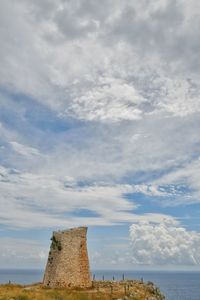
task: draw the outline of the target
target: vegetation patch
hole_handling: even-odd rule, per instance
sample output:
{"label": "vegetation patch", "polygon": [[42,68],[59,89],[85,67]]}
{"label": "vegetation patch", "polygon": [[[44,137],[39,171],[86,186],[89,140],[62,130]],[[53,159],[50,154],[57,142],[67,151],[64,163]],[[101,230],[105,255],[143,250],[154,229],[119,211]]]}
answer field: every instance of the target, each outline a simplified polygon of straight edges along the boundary
{"label": "vegetation patch", "polygon": [[55,236],[54,236],[51,238],[52,242],[52,246],[51,244],[52,249],[55,249],[53,250],[57,249],[59,251],[63,250],[62,249],[61,242],[57,240]]}

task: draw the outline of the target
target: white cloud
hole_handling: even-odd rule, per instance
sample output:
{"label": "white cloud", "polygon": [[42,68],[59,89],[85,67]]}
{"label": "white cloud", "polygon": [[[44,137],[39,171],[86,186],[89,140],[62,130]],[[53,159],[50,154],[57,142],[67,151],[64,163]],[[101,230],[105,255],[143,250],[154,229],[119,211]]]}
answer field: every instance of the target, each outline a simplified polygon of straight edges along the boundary
{"label": "white cloud", "polygon": [[78,95],[74,100],[72,105],[66,110],[66,114],[72,113],[78,118],[82,119],[106,121],[119,121],[124,119],[127,120],[137,120],[141,118],[142,112],[137,106],[141,103],[145,102],[145,100],[137,91],[132,84],[129,84],[121,79],[100,77],[98,80],[100,82],[95,82],[95,86],[86,91],[84,95]]}
{"label": "white cloud", "polygon": [[35,156],[36,154],[36,156],[40,155],[40,151],[39,153],[38,149],[26,146],[15,141],[11,141],[10,143],[14,150],[21,155],[27,157]]}
{"label": "white cloud", "polygon": [[[162,214],[152,214],[154,213],[138,214],[134,213],[137,207],[134,202],[127,199],[126,194],[134,192],[135,190],[134,186],[128,185],[96,185],[79,187],[73,179],[67,177],[63,178],[52,175],[40,175],[28,173],[23,173],[19,171],[1,167],[0,172],[0,188],[1,192],[0,211],[1,223],[10,227],[24,227],[28,228],[47,227],[65,227],[81,225],[107,225],[124,223],[128,223],[141,220],[154,220],[159,223],[164,217],[171,218]],[[80,216],[85,210],[86,216]]]}
{"label": "white cloud", "polygon": [[153,222],[141,222],[130,226],[130,235],[132,247],[132,258],[134,263],[143,264],[168,265],[195,265],[200,264],[200,233],[193,231],[188,231],[184,228],[177,224],[174,224],[170,219],[170,221],[166,219],[158,225]]}
{"label": "white cloud", "polygon": [[[172,171],[158,179],[153,181],[152,183],[156,185],[170,186],[170,184],[173,190],[177,184],[177,186],[182,185],[183,189],[189,189],[181,193],[181,197],[175,200],[169,201],[168,205],[179,205],[182,203],[186,204],[195,203],[199,203],[200,199],[200,188],[199,190],[200,182],[200,160],[199,158],[195,158],[189,162],[187,162],[178,168]],[[175,189],[174,192],[176,193]],[[170,193],[172,192],[171,190]]]}
{"label": "white cloud", "polygon": [[156,112],[163,111],[168,114],[181,117],[200,111],[199,95],[200,91],[198,78],[199,70],[198,58],[199,48],[199,19],[196,14],[199,6],[193,1],[188,2],[179,0],[175,1],[157,1],[153,3],[144,1],[115,1],[107,1],[102,14],[102,7],[95,1],[69,1],[65,3],[61,1],[46,1],[42,3],[38,1],[9,1],[1,1],[1,38],[2,42],[1,53],[1,85],[5,88],[29,96],[54,110],[59,114],[66,117],[71,115],[77,118],[104,122],[142,119],[147,112]]}

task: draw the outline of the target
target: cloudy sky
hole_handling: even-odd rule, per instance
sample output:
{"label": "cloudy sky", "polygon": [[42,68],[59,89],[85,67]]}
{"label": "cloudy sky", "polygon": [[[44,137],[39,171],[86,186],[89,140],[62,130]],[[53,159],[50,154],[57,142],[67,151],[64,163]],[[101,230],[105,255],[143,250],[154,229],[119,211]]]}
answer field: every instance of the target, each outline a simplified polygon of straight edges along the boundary
{"label": "cloudy sky", "polygon": [[166,268],[173,267],[200,268],[200,113],[200,30],[200,2],[183,0],[122,0],[1,0],[0,7],[0,205],[0,267],[41,268],[45,265],[52,231],[81,225],[89,226],[88,235],[89,251],[92,268],[114,268],[118,269],[162,266]]}

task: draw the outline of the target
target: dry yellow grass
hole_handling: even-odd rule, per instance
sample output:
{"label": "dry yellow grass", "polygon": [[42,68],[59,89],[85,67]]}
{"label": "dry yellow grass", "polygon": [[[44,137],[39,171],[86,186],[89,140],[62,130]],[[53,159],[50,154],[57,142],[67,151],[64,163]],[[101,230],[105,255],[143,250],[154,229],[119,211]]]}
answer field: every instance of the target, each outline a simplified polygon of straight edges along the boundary
{"label": "dry yellow grass", "polygon": [[28,286],[13,285],[13,284],[0,285],[0,300],[61,300],[104,300],[119,299],[144,300],[156,295],[156,299],[162,299],[151,290],[148,285],[136,283],[134,287],[129,290],[126,297],[123,289],[100,288],[98,289],[95,288],[86,290],[79,290],[57,289],[51,289],[43,287],[41,284],[37,284]]}
{"label": "dry yellow grass", "polygon": [[37,285],[25,287],[16,285],[1,285],[0,288],[0,300],[8,300],[12,299],[19,300],[92,300],[99,299],[106,300],[108,299],[106,293],[104,296],[100,293],[92,293],[89,291],[75,291],[64,289],[49,289],[45,288],[40,285]]}

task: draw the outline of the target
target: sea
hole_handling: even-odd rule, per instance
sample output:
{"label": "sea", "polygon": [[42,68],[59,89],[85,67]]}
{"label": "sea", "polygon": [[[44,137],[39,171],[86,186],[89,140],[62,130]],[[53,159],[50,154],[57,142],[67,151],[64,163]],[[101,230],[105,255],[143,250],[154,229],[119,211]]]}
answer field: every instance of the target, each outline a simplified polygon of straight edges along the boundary
{"label": "sea", "polygon": [[[200,300],[200,271],[147,271],[112,271],[93,270],[91,276],[96,279],[113,280],[119,280],[123,278],[128,279],[137,279],[142,280],[145,282],[151,281],[158,287],[165,296],[167,300]],[[0,284],[11,282],[11,283],[26,284],[41,282],[43,277],[43,270],[0,270]]]}

